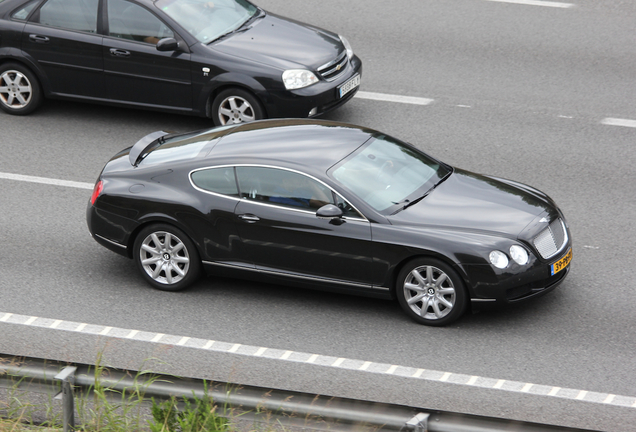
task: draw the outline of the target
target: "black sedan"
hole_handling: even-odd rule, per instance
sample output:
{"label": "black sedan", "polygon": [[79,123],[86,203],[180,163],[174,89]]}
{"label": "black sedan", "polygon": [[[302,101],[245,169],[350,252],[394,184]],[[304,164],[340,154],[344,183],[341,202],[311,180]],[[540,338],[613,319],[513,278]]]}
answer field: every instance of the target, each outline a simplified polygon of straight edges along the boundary
{"label": "black sedan", "polygon": [[545,294],[561,283],[569,272],[572,253],[570,232],[562,212],[546,194],[517,182],[477,174],[449,166],[410,145],[375,130],[333,122],[289,119],[263,121],[184,134],[154,132],[112,158],[99,176],[87,210],[87,224],[95,240],[107,248],[135,260],[144,279],[159,290],[181,290],[196,281],[202,269],[211,274],[236,276],[398,300],[405,312],[418,323],[443,326],[459,318],[468,307],[474,311],[514,303]]}
{"label": "black sedan", "polygon": [[45,97],[116,105],[211,117],[217,126],[268,118],[308,118],[318,116],[342,105],[353,97],[360,85],[362,65],[345,38],[334,33],[271,14],[245,0],[0,0],[0,108],[11,114],[23,115],[32,112]]}

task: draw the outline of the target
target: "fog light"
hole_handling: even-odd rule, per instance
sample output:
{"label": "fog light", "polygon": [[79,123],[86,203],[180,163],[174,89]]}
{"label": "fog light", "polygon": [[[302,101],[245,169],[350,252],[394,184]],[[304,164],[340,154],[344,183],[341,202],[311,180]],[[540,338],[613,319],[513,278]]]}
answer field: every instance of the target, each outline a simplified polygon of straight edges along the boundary
{"label": "fog light", "polygon": [[311,117],[316,115],[318,111],[318,108],[317,107],[313,107],[315,108],[311,109],[308,115],[308,117]]}

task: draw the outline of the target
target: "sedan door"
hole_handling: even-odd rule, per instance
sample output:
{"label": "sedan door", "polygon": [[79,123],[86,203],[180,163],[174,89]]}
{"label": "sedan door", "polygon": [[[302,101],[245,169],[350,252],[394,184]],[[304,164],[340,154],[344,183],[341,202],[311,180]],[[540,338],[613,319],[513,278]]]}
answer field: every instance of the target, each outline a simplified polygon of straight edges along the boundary
{"label": "sedan door", "polygon": [[98,0],[47,0],[32,16],[23,31],[21,45],[23,51],[37,62],[48,78],[49,88],[52,93],[64,96],[75,96],[93,98],[102,96],[103,84],[102,37],[97,31]]}
{"label": "sedan door", "polygon": [[158,51],[156,42],[165,38],[179,39],[177,34],[154,13],[138,4],[124,0],[107,0],[107,35],[104,39],[103,49],[106,91],[109,99],[140,105],[146,105],[159,108],[163,107],[188,111],[192,111],[192,88],[190,68],[190,55],[184,42],[177,51]]}
{"label": "sedan door", "polygon": [[236,207],[237,227],[244,249],[260,271],[311,280],[328,279],[332,282],[369,288],[372,284],[373,264],[370,223],[357,213],[353,212],[339,221],[317,218],[316,209],[327,203],[333,203],[337,198],[327,186],[314,179],[294,171],[266,167],[246,166],[236,167],[242,199]]}

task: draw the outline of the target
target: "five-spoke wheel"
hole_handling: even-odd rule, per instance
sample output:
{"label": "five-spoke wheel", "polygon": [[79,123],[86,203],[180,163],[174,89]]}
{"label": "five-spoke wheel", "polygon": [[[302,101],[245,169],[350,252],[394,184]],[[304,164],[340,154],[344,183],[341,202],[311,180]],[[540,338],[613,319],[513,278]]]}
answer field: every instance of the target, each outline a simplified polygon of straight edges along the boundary
{"label": "five-spoke wheel", "polygon": [[459,318],[465,310],[467,297],[462,281],[454,270],[449,266],[439,260],[421,258],[412,261],[405,266],[400,273],[397,280],[397,295],[400,305],[409,316],[419,323],[434,326],[441,326],[449,324]]}
{"label": "five-spoke wheel", "polygon": [[134,246],[135,259],[144,278],[155,288],[167,291],[176,291],[184,289],[198,278],[200,265],[198,256],[195,246],[185,233],[168,225],[153,225],[142,230],[137,237]]}
{"label": "five-spoke wheel", "polygon": [[0,67],[0,108],[6,112],[17,115],[24,115],[29,113],[36,109],[40,102],[41,96],[41,92],[39,84],[35,76],[25,67],[16,63],[6,63]]}
{"label": "five-spoke wheel", "polygon": [[230,88],[219,93],[214,100],[212,104],[212,111],[215,125],[219,126],[249,122],[262,119],[264,118],[263,110],[258,100],[250,93],[244,90],[236,88]]}

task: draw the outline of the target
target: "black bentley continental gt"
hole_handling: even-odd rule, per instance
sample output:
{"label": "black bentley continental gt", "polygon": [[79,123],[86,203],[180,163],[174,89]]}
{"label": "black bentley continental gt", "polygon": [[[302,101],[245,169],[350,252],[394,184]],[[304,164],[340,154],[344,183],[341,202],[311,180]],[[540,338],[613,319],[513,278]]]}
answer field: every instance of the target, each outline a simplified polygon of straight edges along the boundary
{"label": "black bentley continental gt", "polygon": [[308,118],[318,116],[338,107],[352,98],[360,86],[362,65],[345,38],[334,33],[269,13],[246,0],[0,0],[0,108],[10,114],[23,115],[32,112],[45,97],[157,110],[212,118],[216,126],[268,118]]}
{"label": "black bentley continental gt", "polygon": [[544,193],[521,183],[468,172],[448,165],[399,140],[371,129],[328,121],[286,119],[261,121],[183,134],[153,133],[113,157],[100,173],[87,209],[87,225],[96,242],[135,261],[144,279],[157,289],[172,291],[184,289],[205,273],[234,276],[397,300],[407,314],[421,324],[440,326],[454,322],[469,308],[475,311],[520,302],[549,292],[562,282],[570,270],[572,243],[566,219],[553,201]]}

